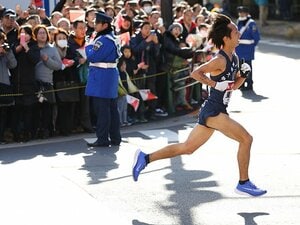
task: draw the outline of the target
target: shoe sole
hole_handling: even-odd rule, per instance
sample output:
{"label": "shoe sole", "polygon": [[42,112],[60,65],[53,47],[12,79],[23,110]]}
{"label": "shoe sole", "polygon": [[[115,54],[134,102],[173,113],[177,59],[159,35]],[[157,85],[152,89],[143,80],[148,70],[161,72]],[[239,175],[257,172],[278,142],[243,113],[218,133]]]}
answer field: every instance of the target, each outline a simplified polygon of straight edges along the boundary
{"label": "shoe sole", "polygon": [[260,195],[252,195],[246,192],[241,191],[235,188],[234,192],[235,190],[235,194],[236,193],[240,195],[246,196],[249,197],[258,197],[262,196],[267,193],[267,192]]}
{"label": "shoe sole", "polygon": [[138,150],[136,150],[134,157],[134,159],[132,169],[132,176],[134,181],[136,182],[137,180],[134,179],[134,168],[137,162],[139,154],[141,151],[139,148]]}

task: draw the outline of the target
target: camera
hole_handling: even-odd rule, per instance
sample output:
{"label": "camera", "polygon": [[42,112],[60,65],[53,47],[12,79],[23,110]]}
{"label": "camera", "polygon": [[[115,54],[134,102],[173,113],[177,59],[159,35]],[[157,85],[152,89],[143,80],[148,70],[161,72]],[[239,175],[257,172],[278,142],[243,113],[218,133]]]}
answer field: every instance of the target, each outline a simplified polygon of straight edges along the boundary
{"label": "camera", "polygon": [[10,47],[8,43],[4,43],[0,46],[6,51],[10,49]]}

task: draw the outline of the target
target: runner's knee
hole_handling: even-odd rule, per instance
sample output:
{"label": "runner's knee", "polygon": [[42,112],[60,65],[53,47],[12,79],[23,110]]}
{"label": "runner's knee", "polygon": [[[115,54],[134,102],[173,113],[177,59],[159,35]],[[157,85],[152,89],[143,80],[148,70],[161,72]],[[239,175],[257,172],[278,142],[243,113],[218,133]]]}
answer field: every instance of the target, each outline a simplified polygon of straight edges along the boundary
{"label": "runner's knee", "polygon": [[242,140],[239,142],[246,144],[246,145],[250,145],[250,147],[253,141],[253,139],[252,135],[248,134],[250,133],[245,133],[247,134],[243,135]]}
{"label": "runner's knee", "polygon": [[193,153],[197,150],[197,147],[192,143],[187,141],[187,142],[184,143],[182,147],[183,152],[185,153],[183,154],[187,154],[189,155]]}

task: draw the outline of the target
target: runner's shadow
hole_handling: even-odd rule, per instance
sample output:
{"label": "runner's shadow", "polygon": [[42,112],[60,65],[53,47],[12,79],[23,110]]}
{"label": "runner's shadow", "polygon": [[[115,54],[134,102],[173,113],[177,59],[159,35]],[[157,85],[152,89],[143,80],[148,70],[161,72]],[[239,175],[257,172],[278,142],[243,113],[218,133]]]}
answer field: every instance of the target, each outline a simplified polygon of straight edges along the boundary
{"label": "runner's shadow", "polygon": [[245,221],[245,225],[258,225],[254,220],[254,218],[258,216],[269,215],[269,213],[264,212],[260,212],[248,213],[242,212],[237,214],[243,217]]}
{"label": "runner's shadow", "polygon": [[155,224],[150,224],[142,222],[141,222],[138,220],[134,219],[133,221],[132,219],[132,225],[153,225]]}
{"label": "runner's shadow", "polygon": [[222,199],[222,195],[214,191],[209,190],[209,188],[218,187],[217,182],[209,179],[213,174],[208,171],[188,170],[184,169],[181,157],[171,159],[171,164],[172,172],[166,175],[166,178],[173,182],[166,185],[166,189],[170,191],[175,194],[170,195],[168,205],[161,205],[161,207],[167,214],[178,217],[179,224],[191,225],[195,224],[193,220],[193,210],[202,204],[215,201]]}
{"label": "runner's shadow", "polygon": [[247,91],[242,91],[242,97],[243,97],[247,99],[252,100],[252,102],[259,102],[263,100],[264,100],[269,98],[262,95],[256,94],[257,93],[253,90],[245,90]]}

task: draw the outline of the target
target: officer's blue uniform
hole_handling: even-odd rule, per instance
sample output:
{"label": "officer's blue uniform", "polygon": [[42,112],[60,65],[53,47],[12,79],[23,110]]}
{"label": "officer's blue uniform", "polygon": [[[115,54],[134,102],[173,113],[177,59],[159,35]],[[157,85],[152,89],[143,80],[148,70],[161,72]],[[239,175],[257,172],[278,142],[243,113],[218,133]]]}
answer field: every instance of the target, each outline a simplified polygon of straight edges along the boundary
{"label": "officer's blue uniform", "polygon": [[[255,48],[258,43],[260,39],[260,34],[257,27],[256,23],[249,15],[247,19],[247,20],[240,21],[239,19],[237,22],[237,26],[239,31],[244,30],[241,35],[240,40],[239,46],[236,47],[236,52],[239,57],[239,59],[245,59],[245,63],[249,64],[252,70],[252,60],[254,60]],[[252,89],[253,81],[252,76],[252,72],[251,72],[245,81],[247,84],[248,89]],[[246,29],[242,28],[246,26]]]}
{"label": "officer's blue uniform", "polygon": [[[94,41],[90,45],[86,46],[86,51],[87,59],[89,62],[89,74],[85,94],[92,97],[92,103],[97,117],[96,134],[98,139],[96,145],[100,146],[119,145],[121,141],[119,114],[117,108],[118,86],[118,81],[119,73],[117,67],[118,60],[121,55],[119,46],[116,42],[113,34],[110,30],[102,35],[101,34],[97,35]],[[111,18],[101,13],[96,13],[96,22],[103,22],[111,23]]]}
{"label": "officer's blue uniform", "polygon": [[[227,108],[230,98],[231,98],[232,90],[221,91],[214,89],[216,88],[211,87],[209,97],[205,101],[200,109],[198,121],[199,124],[206,126],[206,120],[208,117],[212,117],[216,116],[220,113],[223,113],[228,114],[227,112]],[[218,54],[219,54],[223,55],[226,59],[227,63],[226,64],[226,68],[223,73],[220,74],[216,76],[210,76],[211,79],[217,82],[226,81],[226,80],[233,81],[234,81],[237,72],[239,68],[238,63],[238,59],[237,55],[234,54],[232,60],[230,60],[226,53],[222,50],[220,50]]]}

